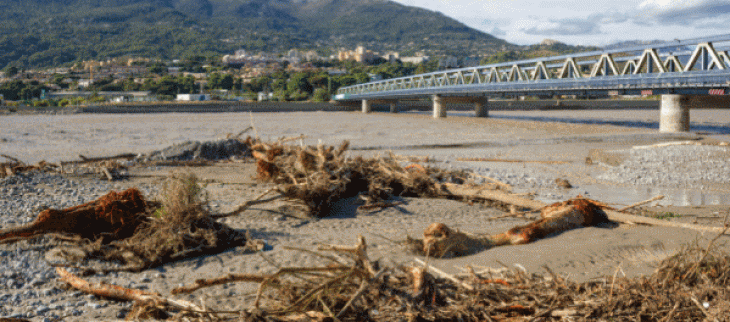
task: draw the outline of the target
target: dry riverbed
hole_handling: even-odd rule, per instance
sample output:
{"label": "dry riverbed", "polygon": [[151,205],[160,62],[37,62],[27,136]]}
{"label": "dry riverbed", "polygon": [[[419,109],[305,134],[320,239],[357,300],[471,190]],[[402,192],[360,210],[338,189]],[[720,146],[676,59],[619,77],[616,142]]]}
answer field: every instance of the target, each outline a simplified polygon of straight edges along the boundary
{"label": "dry riverbed", "polygon": [[[663,135],[644,127],[523,120],[527,117],[546,118],[545,112],[493,112],[494,118],[450,117],[440,121],[415,113],[366,115],[344,112],[300,112],[292,113],[80,115],[14,115],[0,117],[0,151],[26,162],[76,160],[79,154],[90,157],[127,153],[145,153],[188,140],[206,141],[224,137],[253,125],[251,134],[267,139],[306,135],[291,144],[338,144],[345,139],[352,142],[351,156],[396,155],[431,159],[430,166],[467,170],[512,185],[514,189],[546,202],[565,200],[580,194],[619,207],[663,194],[668,196],[645,209],[666,220],[720,227],[730,208],[730,187],[724,174],[729,168],[727,134],[703,134]],[[397,243],[409,236],[418,237],[431,222],[441,222],[464,231],[494,234],[527,222],[518,218],[492,219],[504,215],[499,209],[447,200],[403,198],[404,204],[374,212],[358,210],[358,199],[343,199],[330,217],[317,220],[292,217],[286,212],[287,202],[279,201],[257,206],[239,215],[221,221],[234,228],[248,231],[256,238],[263,239],[267,246],[262,254],[248,254],[238,247],[219,254],[172,263],[140,273],[113,273],[89,277],[93,280],[167,293],[172,289],[200,278],[212,278],[228,273],[271,273],[279,266],[306,266],[323,264],[317,256],[293,250],[287,246],[313,249],[319,244],[354,244],[358,235],[366,237],[371,257],[391,266],[408,263],[414,258]],[[634,276],[651,274],[659,261],[675,254],[685,245],[697,242],[703,244],[715,235],[684,229],[624,224],[576,229],[526,245],[499,247],[461,258],[432,260],[430,264],[452,274],[460,272],[468,265],[500,268],[502,264],[529,272],[544,273],[544,264],[561,276],[580,282],[616,274]],[[65,316],[77,320],[106,320],[124,317],[130,305],[62,289],[52,269],[43,260],[53,245],[42,240],[1,246],[3,266],[8,268],[0,279],[0,316],[42,319]],[[138,187],[150,198],[154,198],[163,179],[177,167],[131,168],[129,179],[110,183],[88,176],[29,175],[0,183],[0,206],[8,211],[0,216],[0,229],[31,221],[43,207],[60,208],[91,200],[111,190]],[[255,180],[255,164],[248,162],[221,162],[211,166],[188,168],[205,182],[212,212],[226,212],[272,187]],[[256,284],[242,283],[206,288],[186,298],[220,310],[236,310],[251,306]],[[635,118],[647,119],[650,111],[626,111]],[[560,188],[554,180],[567,179],[573,188]],[[651,145],[689,141],[693,144],[647,147]],[[593,111],[592,118],[608,117],[609,112]],[[648,155],[664,160],[655,164],[643,159]],[[722,117],[715,116],[712,124],[724,124]],[[696,122],[711,122],[698,113]],[[666,172],[683,172],[677,175],[662,175]],[[640,171],[642,178],[630,176]]]}

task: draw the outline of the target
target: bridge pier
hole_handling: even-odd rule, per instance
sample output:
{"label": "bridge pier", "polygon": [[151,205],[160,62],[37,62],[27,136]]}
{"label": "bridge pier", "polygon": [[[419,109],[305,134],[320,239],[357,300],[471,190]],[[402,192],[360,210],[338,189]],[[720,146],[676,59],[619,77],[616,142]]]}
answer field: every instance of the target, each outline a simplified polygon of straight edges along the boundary
{"label": "bridge pier", "polygon": [[690,116],[689,112],[690,108],[690,101],[691,96],[687,95],[662,95],[660,109],[660,126],[659,131],[664,133],[671,132],[690,132]]}
{"label": "bridge pier", "polygon": [[485,98],[475,100],[474,104],[475,112],[475,116],[479,118],[485,118],[489,116],[489,102],[488,97],[483,97]]}
{"label": "bridge pier", "polygon": [[372,109],[372,104],[370,101],[366,100],[362,100],[362,113],[371,113]]}
{"label": "bridge pier", "polygon": [[432,96],[433,104],[433,118],[445,118],[447,115],[446,111],[445,104],[443,97],[439,95],[434,95]]}
{"label": "bridge pier", "polygon": [[390,102],[390,113],[398,113],[398,105],[397,107],[398,102],[397,101],[394,101]]}

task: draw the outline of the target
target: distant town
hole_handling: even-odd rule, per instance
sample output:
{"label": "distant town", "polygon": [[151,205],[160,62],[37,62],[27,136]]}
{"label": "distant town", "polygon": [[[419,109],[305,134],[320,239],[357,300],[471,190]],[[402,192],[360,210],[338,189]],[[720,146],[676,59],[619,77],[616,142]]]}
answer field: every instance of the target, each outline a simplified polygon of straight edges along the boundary
{"label": "distant town", "polygon": [[0,93],[4,105],[45,106],[62,106],[92,104],[161,101],[191,101],[214,100],[255,101],[327,101],[339,87],[364,82],[432,71],[439,69],[479,64],[479,58],[459,60],[455,57],[446,57],[435,60],[420,52],[413,56],[403,57],[397,52],[377,53],[360,46],[352,50],[342,49],[335,55],[324,57],[313,51],[303,51],[292,49],[284,53],[254,53],[242,50],[220,57],[191,57],[166,61],[140,57],[121,57],[100,61],[93,60],[75,63],[71,66],[43,69],[22,69],[10,66],[0,73]]}

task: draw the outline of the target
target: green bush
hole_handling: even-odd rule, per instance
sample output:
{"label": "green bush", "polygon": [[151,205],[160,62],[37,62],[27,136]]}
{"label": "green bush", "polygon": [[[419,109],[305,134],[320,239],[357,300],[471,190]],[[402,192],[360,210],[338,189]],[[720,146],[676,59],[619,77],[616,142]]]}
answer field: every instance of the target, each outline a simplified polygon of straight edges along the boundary
{"label": "green bush", "polygon": [[330,100],[330,96],[326,89],[322,88],[319,88],[314,91],[312,100],[318,102],[323,102],[328,101]]}

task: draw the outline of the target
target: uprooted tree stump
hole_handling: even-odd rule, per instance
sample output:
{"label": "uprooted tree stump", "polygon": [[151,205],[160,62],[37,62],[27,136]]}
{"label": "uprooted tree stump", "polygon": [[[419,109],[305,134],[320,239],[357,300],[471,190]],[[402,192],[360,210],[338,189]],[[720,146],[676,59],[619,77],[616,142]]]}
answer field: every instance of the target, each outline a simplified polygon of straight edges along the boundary
{"label": "uprooted tree stump", "polygon": [[333,203],[344,198],[360,195],[365,199],[367,205],[377,204],[394,196],[417,197],[436,197],[441,195],[436,184],[445,182],[460,183],[465,182],[466,172],[451,171],[414,165],[403,167],[394,157],[386,158],[346,158],[344,154],[349,147],[349,142],[345,141],[338,147],[320,145],[303,147],[285,145],[278,143],[269,144],[257,142],[252,143],[253,156],[257,159],[257,172],[259,180],[277,183],[277,190],[287,198],[300,202],[305,208],[308,215],[315,217],[325,217],[329,215]]}
{"label": "uprooted tree stump", "polygon": [[134,234],[137,228],[146,221],[147,203],[137,189],[132,188],[118,193],[113,191],[91,202],[61,210],[55,209],[47,209],[41,212],[32,223],[18,227],[0,230],[0,241],[12,241],[25,239],[51,233],[77,235],[87,239],[94,240],[101,238],[112,240],[127,238]]}
{"label": "uprooted tree stump", "polygon": [[542,209],[540,219],[525,225],[514,227],[506,232],[494,235],[479,235],[452,229],[442,223],[432,223],[424,232],[424,238],[420,240],[408,239],[412,250],[418,253],[435,257],[462,256],[472,254],[495,246],[527,244],[550,235],[577,228],[597,225],[609,221],[602,209],[611,209],[605,205],[590,199],[577,198],[563,202],[550,205]]}
{"label": "uprooted tree stump", "polygon": [[[202,189],[198,184],[196,176],[189,174],[173,174],[163,187],[162,202],[147,202],[136,188],[132,188],[119,193],[111,192],[92,202],[61,210],[52,209],[44,210],[33,223],[0,231],[0,242],[13,242],[37,237],[49,234],[73,243],[83,256],[76,256],[70,261],[77,261],[90,258],[120,263],[124,266],[105,269],[96,269],[80,268],[89,272],[102,271],[139,271],[183,258],[205,254],[217,253],[232,247],[246,245],[251,251],[263,248],[261,241],[251,241],[245,232],[236,230],[216,221],[204,206],[205,202],[202,198]],[[70,234],[76,239],[67,238]]]}
{"label": "uprooted tree stump", "polygon": [[101,271],[125,270],[139,271],[188,257],[204,254],[214,254],[229,248],[239,246],[246,246],[251,250],[259,250],[264,246],[258,241],[251,241],[245,232],[236,230],[216,221],[204,206],[205,202],[202,198],[203,189],[199,186],[197,177],[190,173],[178,173],[171,176],[163,186],[161,206],[148,217],[148,221],[138,227],[134,234],[127,238],[114,241],[108,244],[92,243],[86,247],[90,257],[105,260],[119,261],[127,265],[119,269],[109,269]]}

